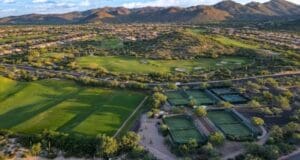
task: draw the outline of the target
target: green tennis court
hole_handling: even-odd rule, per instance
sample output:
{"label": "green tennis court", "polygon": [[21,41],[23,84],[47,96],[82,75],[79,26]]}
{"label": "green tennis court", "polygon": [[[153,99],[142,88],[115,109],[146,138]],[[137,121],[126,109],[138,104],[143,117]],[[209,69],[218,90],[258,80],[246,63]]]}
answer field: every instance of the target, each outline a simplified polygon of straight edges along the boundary
{"label": "green tennis court", "polygon": [[254,135],[253,131],[247,126],[244,123],[244,122],[239,119],[232,111],[228,110],[212,110],[208,112],[208,117],[223,133],[227,136],[232,136],[241,138],[242,137],[250,137]]}
{"label": "green tennis court", "polygon": [[210,119],[216,124],[230,124],[237,123],[239,122],[235,117],[234,118],[232,114],[224,110],[215,110],[213,111],[209,111],[208,114],[209,119]]}
{"label": "green tennis court", "polygon": [[168,127],[169,126],[172,130],[181,129],[185,129],[194,128],[194,125],[190,119],[186,116],[171,116],[173,117],[168,117],[164,119],[164,121]]}
{"label": "green tennis court", "polygon": [[242,96],[239,94],[229,94],[225,95],[222,95],[220,96],[222,99],[231,103],[238,103],[247,102],[247,99]]}
{"label": "green tennis court", "polygon": [[251,132],[246,126],[239,123],[235,124],[223,124],[221,125],[222,127],[223,132],[227,135],[231,135],[243,137],[246,136],[250,136],[252,135]]}
{"label": "green tennis court", "polygon": [[219,95],[223,94],[227,94],[236,93],[233,89],[226,87],[227,88],[223,87],[225,88],[214,88],[210,90]]}
{"label": "green tennis court", "polygon": [[184,105],[188,105],[191,99],[192,99],[196,100],[196,104],[199,105],[209,105],[214,104],[218,101],[213,97],[212,97],[207,93],[203,90],[188,90],[186,91],[183,90],[179,91],[175,91],[167,92],[166,94],[170,103],[175,106]]}
{"label": "green tennis court", "polygon": [[205,91],[201,90],[188,90],[187,92],[186,90],[186,94],[190,97],[188,98],[192,98],[196,100],[197,105],[209,104],[213,104],[216,103],[216,100],[208,95]]}
{"label": "green tennis court", "polygon": [[181,91],[170,91],[172,92],[167,92],[166,95],[168,98],[173,99],[185,99],[185,97],[179,92]]}
{"label": "green tennis court", "polygon": [[171,130],[170,132],[172,135],[172,137],[176,143],[178,143],[182,144],[187,143],[191,140],[195,140],[200,143],[205,140],[205,137],[200,134],[196,129],[192,128],[191,129],[181,130]]}
{"label": "green tennis court", "polygon": [[177,116],[168,117],[164,118],[164,122],[169,128],[169,130],[171,137],[173,141],[174,142],[178,144],[183,144],[187,143],[191,140],[195,140],[200,143],[204,142],[206,139],[206,137],[198,131],[193,123],[191,118],[187,116],[181,115]]}

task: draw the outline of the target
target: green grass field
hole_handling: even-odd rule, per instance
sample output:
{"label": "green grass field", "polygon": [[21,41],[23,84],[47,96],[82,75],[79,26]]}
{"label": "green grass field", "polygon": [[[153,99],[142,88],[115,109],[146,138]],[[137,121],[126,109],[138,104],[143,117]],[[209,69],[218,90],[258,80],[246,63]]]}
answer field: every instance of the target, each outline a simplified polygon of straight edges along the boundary
{"label": "green grass field", "polygon": [[94,56],[87,56],[81,57],[76,59],[76,62],[82,67],[88,67],[92,65],[105,68],[109,71],[119,73],[145,73],[156,72],[167,73],[175,71],[176,68],[184,69],[188,72],[201,68],[202,69],[227,68],[232,68],[241,66],[241,65],[249,63],[249,59],[241,57],[231,57],[214,59],[212,58],[203,58],[195,60],[146,60],[142,58],[138,58],[126,56],[108,56],[104,57]]}
{"label": "green grass field", "polygon": [[216,36],[218,37],[214,37],[214,39],[224,45],[232,46],[237,47],[251,49],[258,49],[259,47],[259,45],[249,44],[236,40],[226,37],[222,36]]}
{"label": "green grass field", "polygon": [[136,92],[95,88],[81,87],[70,81],[56,80],[44,80],[30,83],[26,82],[17,82],[6,78],[0,77],[0,128],[5,129],[10,129],[17,132],[24,133],[34,133],[43,131],[44,129],[48,129],[71,133],[76,133],[86,135],[94,136],[101,133],[109,135],[113,135],[122,124],[143,99],[144,95]]}

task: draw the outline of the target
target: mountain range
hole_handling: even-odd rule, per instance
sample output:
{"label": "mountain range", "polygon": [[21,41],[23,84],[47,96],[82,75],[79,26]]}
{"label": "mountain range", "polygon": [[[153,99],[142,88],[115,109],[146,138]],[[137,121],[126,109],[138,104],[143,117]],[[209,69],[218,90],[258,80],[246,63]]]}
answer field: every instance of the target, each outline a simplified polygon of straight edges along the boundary
{"label": "mountain range", "polygon": [[253,2],[243,5],[230,0],[226,0],[210,6],[206,5],[193,6],[188,8],[174,7],[170,7],[166,8],[162,7],[149,7],[128,9],[123,7],[108,7],[79,12],[73,12],[62,14],[31,14],[27,15],[6,17],[0,19],[0,24],[53,24],[86,23],[98,22],[99,23],[190,23],[195,24],[211,22],[236,21],[240,21],[253,22],[271,20],[291,20],[300,17],[300,6],[284,0],[273,0],[263,3]]}

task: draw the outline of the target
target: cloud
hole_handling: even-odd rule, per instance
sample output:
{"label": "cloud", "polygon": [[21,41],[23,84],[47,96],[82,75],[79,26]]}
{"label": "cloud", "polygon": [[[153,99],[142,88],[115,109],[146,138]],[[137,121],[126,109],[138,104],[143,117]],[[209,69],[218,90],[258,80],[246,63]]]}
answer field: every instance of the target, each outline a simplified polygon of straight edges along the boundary
{"label": "cloud", "polygon": [[15,0],[3,0],[3,3],[10,4],[11,3],[15,3]]}
{"label": "cloud", "polygon": [[[165,6],[163,7],[170,6],[179,6],[184,7],[196,5],[203,4],[205,2],[212,2],[211,0],[205,1],[207,0],[151,0],[153,1],[141,2],[131,2],[123,4],[122,6],[129,8],[137,8],[149,6]],[[218,0],[213,0],[214,2]]]}
{"label": "cloud", "polygon": [[32,0],[33,3],[44,3],[48,2],[48,0]]}
{"label": "cloud", "polygon": [[80,7],[81,6],[87,7],[91,5],[90,1],[88,0],[84,0],[80,3]]}
{"label": "cloud", "polygon": [[17,10],[15,9],[2,9],[4,10],[0,10],[0,12],[8,12],[6,13],[14,12]]}
{"label": "cloud", "polygon": [[[162,7],[177,6],[186,7],[198,5],[210,5],[215,4],[223,0],[155,0],[141,1],[141,0],[139,1],[123,3],[122,5],[123,7],[132,8],[137,8],[150,6],[157,7]],[[252,0],[233,0],[235,1],[243,4],[251,2]],[[287,0],[289,1],[298,4],[300,4],[300,1],[298,0]],[[270,0],[255,0],[253,0],[255,1],[260,2],[265,2]]]}

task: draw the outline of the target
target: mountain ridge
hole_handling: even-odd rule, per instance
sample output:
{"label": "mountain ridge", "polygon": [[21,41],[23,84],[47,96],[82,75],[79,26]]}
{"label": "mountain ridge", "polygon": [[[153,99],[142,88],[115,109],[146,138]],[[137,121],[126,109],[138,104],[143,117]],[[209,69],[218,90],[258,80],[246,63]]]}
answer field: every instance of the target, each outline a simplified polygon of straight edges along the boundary
{"label": "mountain ridge", "polygon": [[222,1],[214,5],[201,5],[184,8],[182,7],[151,7],[135,8],[131,9],[123,7],[107,7],[89,10],[81,12],[76,11],[62,14],[31,14],[19,16],[13,16],[0,18],[0,24],[57,24],[80,23],[91,23],[95,22],[106,23],[195,23],[193,24],[212,22],[235,21],[261,21],[282,18],[288,19],[295,18],[300,16],[300,6],[284,0],[273,0],[264,3],[252,2],[244,5],[230,0]]}

